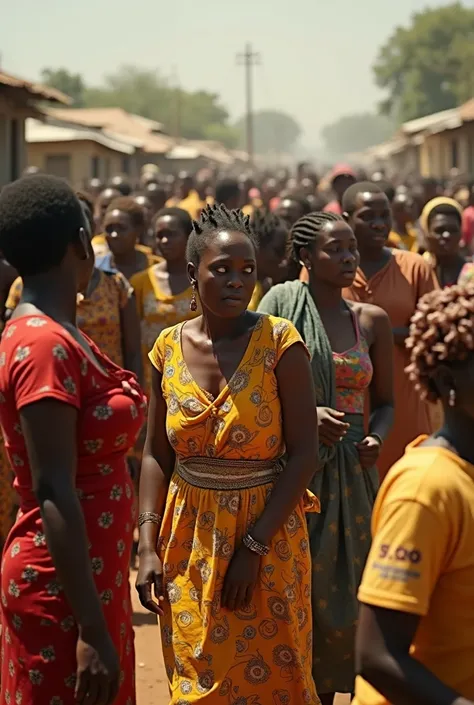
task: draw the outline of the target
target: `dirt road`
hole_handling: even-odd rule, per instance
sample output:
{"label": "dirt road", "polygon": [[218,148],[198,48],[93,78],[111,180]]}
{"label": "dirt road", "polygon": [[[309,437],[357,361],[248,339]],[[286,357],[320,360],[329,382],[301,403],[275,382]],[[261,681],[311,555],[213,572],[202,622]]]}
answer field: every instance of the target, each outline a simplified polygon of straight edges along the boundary
{"label": "dirt road", "polygon": [[[155,617],[143,609],[138,601],[134,587],[135,573],[131,575],[132,597],[134,612],[136,663],[137,705],[168,705],[169,700],[167,680],[161,653],[160,634]],[[335,705],[349,705],[349,698],[345,696],[338,696]]]}

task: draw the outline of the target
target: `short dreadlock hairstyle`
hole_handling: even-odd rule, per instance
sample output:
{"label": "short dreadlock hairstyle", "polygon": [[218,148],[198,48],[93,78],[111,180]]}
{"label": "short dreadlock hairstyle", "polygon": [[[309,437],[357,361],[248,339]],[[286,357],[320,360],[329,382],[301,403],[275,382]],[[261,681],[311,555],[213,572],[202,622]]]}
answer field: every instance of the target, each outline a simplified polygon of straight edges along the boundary
{"label": "short dreadlock hairstyle", "polygon": [[145,209],[141,205],[137,203],[133,197],[129,196],[121,196],[112,200],[106,211],[106,214],[114,210],[118,210],[128,215],[132,224],[136,228],[144,228],[146,224],[146,218]]}
{"label": "short dreadlock hairstyle", "polygon": [[250,222],[251,227],[254,232],[257,239],[257,245],[259,249],[263,249],[272,244],[274,240],[276,232],[279,230],[287,232],[288,228],[287,224],[280,218],[273,214],[262,209],[255,209],[251,217]]}
{"label": "short dreadlock hairstyle", "polygon": [[167,216],[175,218],[178,222],[185,235],[189,237],[193,229],[193,222],[188,212],[183,209],[176,207],[167,207],[159,210],[153,217],[152,222],[153,227],[155,227],[156,223],[159,218]]}
{"label": "short dreadlock hairstyle", "polygon": [[241,233],[248,237],[255,250],[259,249],[257,238],[250,224],[250,216],[246,215],[239,209],[229,211],[224,204],[207,205],[202,212],[199,221],[193,221],[193,229],[188,239],[186,255],[188,261],[198,266],[202,255],[211,240],[219,233],[225,231],[236,231]]}
{"label": "short dreadlock hairstyle", "polygon": [[329,212],[314,212],[299,219],[293,226],[290,232],[290,254],[296,262],[300,262],[301,258],[300,253],[302,248],[312,249],[319,235],[327,224],[335,222],[345,222],[344,218],[337,214]]}
{"label": "short dreadlock hairstyle", "polygon": [[65,180],[47,174],[37,174],[24,177],[4,187],[0,194],[0,250],[7,261],[19,272],[20,276],[31,276],[46,272],[59,265],[64,258],[70,244],[78,241],[81,228],[85,228],[85,218],[83,209],[75,193]]}
{"label": "short dreadlock hairstyle", "polygon": [[458,285],[431,292],[422,297],[412,318],[406,345],[410,353],[410,364],[406,369],[410,379],[420,392],[422,397],[432,402],[436,402],[440,396],[433,381],[433,373],[440,364],[455,364],[466,360],[474,351],[474,283],[464,285]]}

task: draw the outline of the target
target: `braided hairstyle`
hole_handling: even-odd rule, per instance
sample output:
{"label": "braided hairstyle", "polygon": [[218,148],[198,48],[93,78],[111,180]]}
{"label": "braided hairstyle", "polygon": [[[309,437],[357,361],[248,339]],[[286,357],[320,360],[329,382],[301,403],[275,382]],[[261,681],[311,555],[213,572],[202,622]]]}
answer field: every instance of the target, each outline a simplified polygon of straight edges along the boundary
{"label": "braided hairstyle", "polygon": [[215,238],[218,233],[225,231],[234,231],[244,234],[249,240],[256,251],[258,247],[258,240],[256,235],[250,224],[250,216],[246,215],[239,209],[230,211],[225,205],[222,204],[206,205],[201,214],[199,221],[193,221],[193,229],[188,239],[186,255],[188,261],[198,266],[202,255],[209,243]]}
{"label": "braided hairstyle", "polygon": [[410,353],[410,364],[406,369],[410,379],[425,400],[435,402],[440,398],[440,394],[433,380],[433,374],[439,365],[465,361],[474,351],[474,283],[469,283],[463,286],[458,285],[431,292],[422,297],[418,303],[416,311],[412,318],[406,346]]}
{"label": "braided hairstyle", "polygon": [[328,223],[339,222],[345,222],[343,216],[330,212],[314,212],[301,218],[295,223],[290,232],[290,254],[297,263],[301,261],[300,252],[302,248],[312,249],[318,237],[321,233],[323,229]]}

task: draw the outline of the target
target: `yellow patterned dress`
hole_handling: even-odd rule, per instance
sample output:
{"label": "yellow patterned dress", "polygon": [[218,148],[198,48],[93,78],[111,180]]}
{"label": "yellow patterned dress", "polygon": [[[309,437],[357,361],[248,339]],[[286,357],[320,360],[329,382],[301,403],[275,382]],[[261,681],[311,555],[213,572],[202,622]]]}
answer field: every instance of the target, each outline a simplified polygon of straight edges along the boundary
{"label": "yellow patterned dress", "polygon": [[216,399],[200,388],[193,379],[182,356],[181,337],[183,323],[162,332],[149,356],[152,363],[163,375],[162,387],[167,406],[167,435],[177,457],[176,468],[170,483],[159,540],[159,553],[163,563],[166,594],[165,615],[161,620],[162,642],[171,695],[171,705],[306,705],[319,703],[311,672],[312,644],[311,587],[311,567],[305,511],[319,511],[319,501],[313,496],[303,499],[272,540],[270,554],[261,560],[260,577],[249,608],[234,612],[221,608],[220,599],[224,576],[237,545],[262,512],[281,467],[281,459],[285,451],[280,403],[275,368],[284,352],[292,345],[303,343],[292,323],[263,314],[254,330],[247,349],[235,374]]}

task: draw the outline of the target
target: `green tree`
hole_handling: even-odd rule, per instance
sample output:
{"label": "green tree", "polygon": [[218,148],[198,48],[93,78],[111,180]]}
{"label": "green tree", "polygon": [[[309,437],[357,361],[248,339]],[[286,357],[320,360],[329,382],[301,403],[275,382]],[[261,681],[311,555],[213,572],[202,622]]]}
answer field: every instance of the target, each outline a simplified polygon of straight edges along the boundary
{"label": "green tree", "polygon": [[388,97],[380,106],[382,113],[393,115],[402,122],[456,106],[471,97],[474,91],[474,80],[472,72],[472,60],[474,56],[474,9],[463,6],[459,1],[440,8],[428,9],[413,15],[410,27],[398,27],[380,51],[374,67],[377,85],[387,91]]}
{"label": "green tree", "polygon": [[[253,118],[254,140],[254,148],[257,153],[264,154],[272,151],[281,152],[290,152],[295,146],[297,141],[301,134],[301,128],[294,118],[285,113],[274,110],[264,110],[254,114]],[[241,148],[246,149],[246,118],[242,117],[236,124],[236,128],[240,135],[240,140],[239,144]]]}
{"label": "green tree", "polygon": [[327,151],[333,156],[340,156],[352,152],[357,152],[387,140],[394,132],[394,123],[389,117],[368,113],[360,113],[341,117],[335,122],[322,128],[321,134]]}
{"label": "green tree", "polygon": [[75,107],[82,107],[84,103],[85,84],[80,74],[74,74],[63,68],[56,69],[44,68],[41,72],[41,80],[47,85],[59,90],[71,98]]}
{"label": "green tree", "polygon": [[120,107],[128,112],[161,122],[169,134],[175,134],[179,131],[180,136],[190,139],[208,139],[210,134],[219,134],[220,141],[231,144],[235,141],[235,134],[228,122],[229,116],[216,94],[203,91],[189,92],[171,86],[169,80],[158,72],[151,69],[142,69],[132,66],[124,66],[114,74],[105,77],[103,86],[90,88],[85,91],[84,101],[87,107]]}

